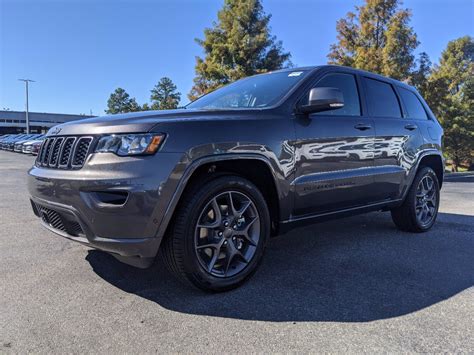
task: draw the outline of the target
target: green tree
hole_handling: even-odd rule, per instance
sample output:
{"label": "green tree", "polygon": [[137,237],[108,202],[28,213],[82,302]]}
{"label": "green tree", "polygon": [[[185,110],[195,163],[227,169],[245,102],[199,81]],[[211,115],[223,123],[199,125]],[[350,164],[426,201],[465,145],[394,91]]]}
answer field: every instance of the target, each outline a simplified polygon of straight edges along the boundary
{"label": "green tree", "polygon": [[410,78],[409,83],[417,88],[421,95],[424,97],[428,94],[428,81],[432,71],[432,64],[427,53],[425,52],[421,52],[417,61],[417,68],[413,72]]}
{"label": "green tree", "polygon": [[175,109],[178,107],[181,97],[181,93],[176,91],[177,87],[176,86],[171,79],[167,77],[160,78],[160,80],[151,91],[151,99],[152,103],[151,108],[154,110],[160,110]]}
{"label": "green tree", "polygon": [[136,102],[135,98],[130,98],[130,95],[122,88],[117,88],[110,96],[107,102],[107,110],[105,110],[106,113],[111,114],[123,113],[140,111],[140,107]]}
{"label": "green tree", "polygon": [[188,96],[192,100],[221,86],[246,76],[279,69],[291,65],[289,53],[283,50],[281,41],[277,41],[276,37],[270,34],[269,22],[272,15],[265,14],[260,0],[225,0],[224,6],[218,13],[218,21],[213,23],[213,27],[204,29],[204,40],[196,39],[197,43],[204,49],[204,58],[196,57],[196,75],[192,89]]}
{"label": "green tree", "polygon": [[453,164],[456,171],[462,162],[471,162],[473,158],[474,144],[474,42],[472,37],[466,36],[449,42],[446,49],[442,53],[439,65],[435,65],[428,81],[428,87],[425,95],[429,105],[443,126],[445,135],[444,137],[445,153],[453,160]]}
{"label": "green tree", "polygon": [[337,43],[331,45],[328,57],[329,63],[349,66],[382,74],[400,80],[408,79],[415,64],[415,58],[413,53],[419,43],[413,29],[409,25],[411,14],[410,10],[399,8],[400,0],[365,0],[365,5],[356,7],[356,13],[350,11],[345,17],[337,21],[336,29],[338,33],[337,38]]}

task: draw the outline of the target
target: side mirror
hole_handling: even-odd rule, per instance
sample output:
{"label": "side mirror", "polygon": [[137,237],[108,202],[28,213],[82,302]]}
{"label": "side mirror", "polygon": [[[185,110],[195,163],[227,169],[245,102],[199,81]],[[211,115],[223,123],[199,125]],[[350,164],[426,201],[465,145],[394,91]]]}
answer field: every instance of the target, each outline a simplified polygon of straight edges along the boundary
{"label": "side mirror", "polygon": [[300,112],[305,113],[312,113],[342,108],[344,105],[344,100],[342,92],[339,89],[330,87],[318,87],[310,89],[309,95],[308,104],[299,107]]}

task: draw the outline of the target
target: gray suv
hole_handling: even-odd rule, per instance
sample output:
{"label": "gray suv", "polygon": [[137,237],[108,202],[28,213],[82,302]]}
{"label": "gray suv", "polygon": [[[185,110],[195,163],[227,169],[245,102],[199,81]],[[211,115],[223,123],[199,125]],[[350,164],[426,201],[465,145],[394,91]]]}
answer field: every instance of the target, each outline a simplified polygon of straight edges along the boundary
{"label": "gray suv", "polygon": [[375,74],[338,66],[320,66],[284,70],[245,78],[206,95],[179,110],[142,112],[87,119],[59,125],[49,131],[34,165],[29,172],[29,188],[33,210],[46,228],[67,238],[110,253],[123,262],[142,268],[150,266],[160,252],[168,268],[180,278],[204,290],[221,291],[238,286],[254,273],[262,258],[268,239],[303,224],[375,210],[390,211],[397,227],[408,232],[424,232],[431,228],[436,219],[444,169],[441,145],[443,130],[426,103],[413,87]]}

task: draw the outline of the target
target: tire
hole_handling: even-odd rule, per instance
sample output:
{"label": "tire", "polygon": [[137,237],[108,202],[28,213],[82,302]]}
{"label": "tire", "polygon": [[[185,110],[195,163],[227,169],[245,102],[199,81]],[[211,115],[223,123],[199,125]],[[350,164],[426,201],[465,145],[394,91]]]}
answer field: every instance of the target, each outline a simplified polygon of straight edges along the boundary
{"label": "tire", "polygon": [[266,243],[270,234],[270,214],[265,200],[262,194],[254,184],[247,180],[238,176],[221,176],[214,179],[195,184],[185,195],[179,205],[170,229],[160,249],[165,263],[169,270],[181,280],[191,284],[205,291],[219,292],[236,288],[253,275],[262,259]]}
{"label": "tire", "polygon": [[[391,210],[392,220],[399,229],[403,231],[420,233],[428,231],[432,227],[436,220],[439,206],[440,194],[439,182],[435,173],[430,167],[422,167],[417,173],[402,205],[396,208]],[[429,192],[426,186],[430,187]],[[420,218],[424,216],[426,218]],[[426,203],[426,208],[424,207]]]}

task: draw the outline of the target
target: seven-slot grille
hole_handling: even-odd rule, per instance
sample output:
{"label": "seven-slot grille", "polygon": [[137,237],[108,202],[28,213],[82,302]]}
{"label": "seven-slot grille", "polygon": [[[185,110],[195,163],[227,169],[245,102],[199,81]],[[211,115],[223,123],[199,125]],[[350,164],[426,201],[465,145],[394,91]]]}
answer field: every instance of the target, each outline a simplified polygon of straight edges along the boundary
{"label": "seven-slot grille", "polygon": [[36,161],[36,165],[41,167],[67,169],[80,169],[83,165],[89,153],[93,141],[93,137],[84,136],[78,137],[66,136],[64,137],[54,137],[45,139],[41,147]]}

